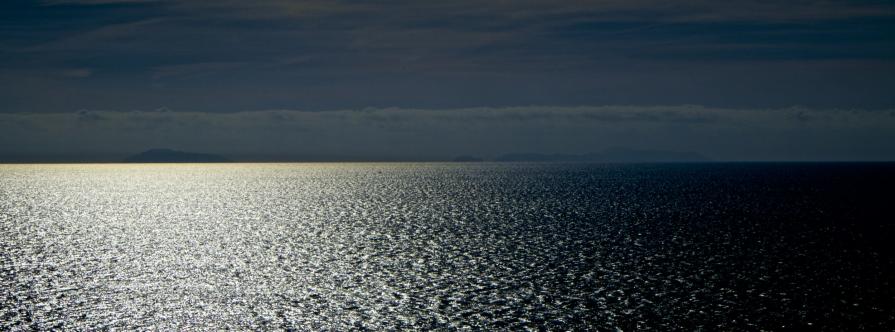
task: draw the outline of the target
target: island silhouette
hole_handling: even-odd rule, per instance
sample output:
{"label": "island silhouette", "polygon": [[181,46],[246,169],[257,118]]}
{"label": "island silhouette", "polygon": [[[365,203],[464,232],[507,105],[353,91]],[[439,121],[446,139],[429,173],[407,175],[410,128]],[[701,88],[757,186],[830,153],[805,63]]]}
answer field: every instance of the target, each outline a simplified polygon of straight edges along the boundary
{"label": "island silhouette", "polygon": [[188,152],[162,148],[157,148],[144,151],[140,153],[125,158],[123,162],[130,163],[204,163],[227,162],[233,161],[223,156],[212,154]]}
{"label": "island silhouette", "polygon": [[519,153],[507,154],[497,157],[495,161],[514,162],[595,162],[618,163],[666,162],[703,162],[710,161],[710,159],[700,154],[693,152],[686,152],[655,150],[646,150],[622,148],[611,148],[598,152],[583,154],[553,154],[531,153]]}
{"label": "island silhouette", "polygon": [[[492,159],[486,159],[470,155],[462,155],[449,159],[434,160],[437,161],[470,162],[494,161],[499,162],[591,162],[614,163],[695,162],[706,162],[711,160],[703,155],[692,152],[685,152],[654,150],[644,150],[621,148],[611,148],[602,151],[583,154],[518,153],[503,154]],[[236,162],[224,156],[213,154],[182,151],[164,148],[154,148],[127,157],[122,161],[128,163],[209,163]],[[333,158],[325,161],[347,161],[343,158]],[[295,158],[284,158],[276,161],[291,161]],[[384,159],[383,161],[400,161],[396,160]],[[239,160],[244,162],[253,160]]]}

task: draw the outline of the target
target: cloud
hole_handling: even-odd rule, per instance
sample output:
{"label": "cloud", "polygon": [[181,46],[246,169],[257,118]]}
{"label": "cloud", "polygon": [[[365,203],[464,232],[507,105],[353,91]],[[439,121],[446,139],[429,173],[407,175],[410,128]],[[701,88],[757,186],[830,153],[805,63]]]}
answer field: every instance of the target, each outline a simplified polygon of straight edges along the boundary
{"label": "cloud", "polygon": [[88,68],[76,68],[72,69],[67,69],[62,71],[62,76],[72,78],[85,78],[89,77],[93,75],[93,70]]}
{"label": "cloud", "polygon": [[41,2],[46,6],[67,5],[98,5],[121,4],[127,4],[148,3],[159,2],[162,0],[46,0]]}
{"label": "cloud", "polygon": [[833,19],[890,16],[894,14],[892,4],[877,2],[831,1],[798,1],[772,2],[756,0],[743,0],[722,2],[707,0],[691,0],[670,2],[658,0],[561,0],[482,1],[462,0],[430,2],[426,1],[388,1],[371,4],[340,0],[330,1],[311,0],[297,1],[271,0],[242,1],[238,0],[172,0],[165,2],[174,8],[206,12],[213,11],[218,14],[237,15],[248,18],[297,17],[329,16],[349,13],[378,14],[388,13],[390,17],[406,19],[416,16],[420,21],[440,17],[487,17],[504,20],[524,20],[563,17],[588,17],[611,21],[624,20],[641,20],[648,17],[654,20],[672,22],[755,20],[771,21]]}
{"label": "cloud", "polygon": [[[882,2],[805,1],[770,2],[764,1],[557,1],[535,0],[505,1],[385,1],[381,2],[256,0],[162,0],[137,5],[93,6],[114,0],[65,0],[68,5],[20,9],[24,16],[11,9],[8,38],[0,36],[0,42],[11,51],[0,54],[0,79],[8,83],[23,79],[44,81],[33,84],[12,84],[0,94],[9,110],[57,111],[88,107],[130,109],[160,102],[183,109],[228,111],[278,107],[326,109],[369,106],[440,107],[532,104],[604,104],[627,103],[658,104],[694,103],[740,107],[806,105],[826,107],[892,107],[894,98],[883,87],[892,85],[893,61],[893,4]],[[46,68],[88,67],[103,77],[88,83],[44,73]],[[68,78],[89,76],[87,71],[72,72]],[[64,95],[45,99],[47,90]],[[64,24],[55,17],[73,17]],[[861,62],[851,68],[845,61]]]}
{"label": "cloud", "polygon": [[29,113],[0,114],[0,150],[0,154],[51,155],[74,151],[86,153],[122,156],[153,147],[167,147],[222,154],[239,159],[369,159],[392,158],[415,159],[444,159],[465,153],[488,157],[514,152],[583,153],[618,147],[698,152],[720,160],[894,160],[895,154],[895,111],[825,110],[802,108],[770,109],[728,109],[686,105],[645,107],[621,106],[582,107],[551,107],[547,106],[445,109],[412,109],[390,108],[313,112],[293,110],[277,110],[225,113],[157,111],[81,111],[74,113],[35,114]]}
{"label": "cloud", "polygon": [[172,65],[159,66],[155,68],[152,75],[153,79],[178,78],[208,75],[236,69],[251,65],[251,63],[245,62],[204,62],[202,63],[195,63]]}

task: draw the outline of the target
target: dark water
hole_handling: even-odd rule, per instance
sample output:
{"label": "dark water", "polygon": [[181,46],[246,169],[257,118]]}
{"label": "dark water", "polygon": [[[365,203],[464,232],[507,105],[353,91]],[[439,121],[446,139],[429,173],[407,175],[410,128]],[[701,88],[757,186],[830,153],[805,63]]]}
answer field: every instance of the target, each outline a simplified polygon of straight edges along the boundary
{"label": "dark water", "polygon": [[471,164],[218,164],[214,165],[0,165],[0,330],[63,329],[73,330],[366,329],[420,329],[705,330],[782,330],[807,328],[833,330],[891,330],[895,324],[895,288],[892,283],[895,164],[714,164],[692,165]]}

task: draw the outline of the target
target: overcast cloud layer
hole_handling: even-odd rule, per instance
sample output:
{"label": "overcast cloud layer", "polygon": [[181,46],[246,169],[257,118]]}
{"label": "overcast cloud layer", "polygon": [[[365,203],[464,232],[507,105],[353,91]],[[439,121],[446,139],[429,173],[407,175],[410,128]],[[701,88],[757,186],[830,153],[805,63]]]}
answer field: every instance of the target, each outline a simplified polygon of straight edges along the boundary
{"label": "overcast cloud layer", "polygon": [[616,147],[698,152],[716,160],[894,160],[895,153],[895,111],[823,110],[799,108],[777,109],[725,109],[694,106],[645,107],[606,106],[602,107],[524,107],[443,109],[439,110],[390,108],[317,112],[290,110],[275,110],[231,113],[154,111],[86,111],[44,114],[34,113],[0,114],[0,157],[10,161],[21,161],[37,155],[63,159],[75,155],[88,160],[116,160],[148,148],[162,147],[221,154],[239,160],[447,160],[459,155],[473,155],[488,158],[512,152],[585,153]]}
{"label": "overcast cloud layer", "polygon": [[762,0],[707,1],[609,0],[430,1],[206,0],[13,0],[0,2],[0,112],[70,112],[81,108],[126,110],[156,108],[210,112],[274,109],[325,110],[368,107],[441,108],[533,105],[669,105],[694,104],[733,108],[782,108],[791,107],[889,109],[895,106],[895,5],[892,1]]}
{"label": "overcast cloud layer", "polygon": [[729,0],[526,0],[504,1],[452,0],[430,1],[402,0],[0,0],[0,157],[4,160],[113,160],[148,148],[161,147],[218,153],[242,160],[330,160],[449,159],[459,154],[486,157],[515,152],[582,153],[617,147],[699,152],[717,160],[895,160],[892,113],[895,101],[895,2],[888,0]]}

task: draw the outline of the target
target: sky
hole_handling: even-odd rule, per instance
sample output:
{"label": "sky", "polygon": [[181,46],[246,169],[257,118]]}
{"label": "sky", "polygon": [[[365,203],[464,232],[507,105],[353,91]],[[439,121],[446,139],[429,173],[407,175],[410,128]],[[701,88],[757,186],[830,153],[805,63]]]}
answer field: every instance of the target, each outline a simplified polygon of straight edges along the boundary
{"label": "sky", "polygon": [[236,160],[440,160],[463,154],[490,158],[508,153],[587,153],[615,147],[695,152],[716,160],[895,160],[895,1],[713,1],[603,0],[434,1],[138,0],[3,0],[0,11],[0,162],[37,160],[110,161],[151,148],[169,148],[222,154]]}

